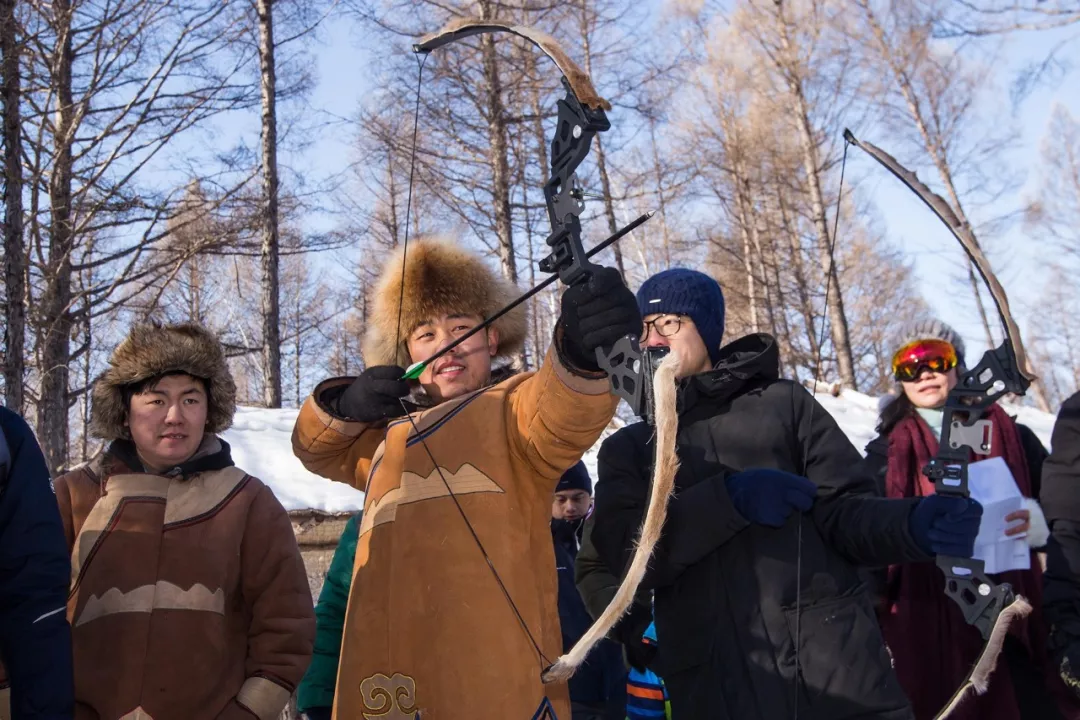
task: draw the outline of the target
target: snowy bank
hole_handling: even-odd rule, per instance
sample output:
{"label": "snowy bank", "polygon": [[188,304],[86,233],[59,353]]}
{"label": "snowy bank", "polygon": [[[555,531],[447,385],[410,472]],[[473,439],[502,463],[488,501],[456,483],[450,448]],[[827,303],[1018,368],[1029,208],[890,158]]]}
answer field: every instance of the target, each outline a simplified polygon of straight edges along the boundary
{"label": "snowy bank", "polygon": [[[237,465],[267,483],[288,511],[313,510],[331,513],[355,512],[362,508],[364,494],[343,484],[330,481],[308,472],[291,451],[291,434],[298,412],[294,409],[271,410],[257,408],[239,407],[233,427],[224,433]],[[878,399],[857,392],[843,391],[836,397],[826,392],[817,392],[816,399],[833,417],[860,452],[875,435],[874,429],[878,418]],[[1055,416],[1026,406],[1005,405],[1006,411],[1031,428],[1048,449]],[[592,477],[596,479],[596,446],[584,458]]]}
{"label": "snowy bank", "polygon": [[232,456],[237,466],[268,484],[287,510],[316,510],[334,513],[359,511],[363,504],[363,493],[341,483],[333,482],[307,471],[292,452],[291,435],[298,413],[297,409],[271,409],[238,407],[233,426],[222,434],[231,447]]}

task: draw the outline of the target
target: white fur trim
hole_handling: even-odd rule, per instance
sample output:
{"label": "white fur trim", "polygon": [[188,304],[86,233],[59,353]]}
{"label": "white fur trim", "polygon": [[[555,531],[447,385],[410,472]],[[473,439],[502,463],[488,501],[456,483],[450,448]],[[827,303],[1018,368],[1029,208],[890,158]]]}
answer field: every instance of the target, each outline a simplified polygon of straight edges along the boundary
{"label": "white fur trim", "polygon": [[1036,500],[1029,498],[1024,498],[1023,503],[1025,509],[1029,510],[1030,514],[1030,525],[1027,534],[1027,540],[1030,547],[1035,548],[1040,548],[1044,546],[1048,540],[1050,533],[1045,516],[1039,504]]}

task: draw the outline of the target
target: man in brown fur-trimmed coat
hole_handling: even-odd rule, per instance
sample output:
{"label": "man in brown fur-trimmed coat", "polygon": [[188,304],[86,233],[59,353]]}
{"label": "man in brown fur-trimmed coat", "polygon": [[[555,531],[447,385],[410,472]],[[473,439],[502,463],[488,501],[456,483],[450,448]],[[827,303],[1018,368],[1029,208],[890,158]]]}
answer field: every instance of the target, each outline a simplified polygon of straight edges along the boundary
{"label": "man in brown fur-trimmed coat", "polygon": [[72,561],[72,586],[68,609],[73,634],[76,718],[100,720],[275,720],[303,675],[312,655],[315,621],[306,573],[286,512],[266,485],[233,465],[228,444],[215,435],[230,426],[235,409],[235,388],[218,339],[198,325],[138,326],[114,351],[108,368],[93,387],[92,432],[112,442],[100,458],[57,479],[55,486]]}
{"label": "man in brown fur-trimmed coat", "polygon": [[642,330],[640,312],[617,272],[603,267],[582,284],[566,289],[554,341],[539,370],[492,384],[492,359],[516,356],[524,344],[524,313],[510,313],[427,367],[419,381],[430,408],[404,419],[402,398],[411,392],[402,366],[428,358],[513,299],[516,289],[496,277],[480,259],[451,244],[429,240],[410,245],[406,259],[396,255],[385,267],[371,299],[373,309],[363,351],[369,368],[359,377],[330,379],[320,384],[302,408],[293,434],[294,453],[314,472],[367,491],[344,630],[334,710],[337,719],[382,718],[421,720],[570,718],[566,684],[543,685],[540,672],[561,653],[555,562],[549,528],[551,496],[560,477],[592,446],[613,415],[617,402],[595,360],[595,349]]}

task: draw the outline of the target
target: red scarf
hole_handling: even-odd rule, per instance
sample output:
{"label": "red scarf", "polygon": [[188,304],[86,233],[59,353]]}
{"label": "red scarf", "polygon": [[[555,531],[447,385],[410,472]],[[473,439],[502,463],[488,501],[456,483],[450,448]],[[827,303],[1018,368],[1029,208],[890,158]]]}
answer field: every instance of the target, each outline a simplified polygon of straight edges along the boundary
{"label": "red scarf", "polygon": [[[886,609],[880,619],[900,683],[911,700],[917,719],[932,718],[959,686],[985,644],[978,630],[966,623],[958,606],[944,594],[944,576],[934,562],[890,566]],[[891,433],[885,491],[889,497],[923,497],[934,493],[934,484],[921,471],[938,450],[938,440],[923,419],[913,415],[899,422]],[[1005,572],[991,577],[997,582],[1009,582],[1016,593],[1028,598],[1035,610],[1025,621],[1014,623],[1010,631],[1021,643],[1040,672],[1046,667],[1046,631],[1041,614],[1042,572],[1038,558],[1033,551],[1030,570]],[[951,717],[960,720],[1021,720],[1013,685],[1004,655],[990,681],[988,693],[968,700]],[[990,457],[1003,457],[1022,495],[1031,497],[1031,479],[1016,423],[996,404],[985,413],[993,423]],[[1056,673],[1051,670],[1046,676],[1056,679]]]}

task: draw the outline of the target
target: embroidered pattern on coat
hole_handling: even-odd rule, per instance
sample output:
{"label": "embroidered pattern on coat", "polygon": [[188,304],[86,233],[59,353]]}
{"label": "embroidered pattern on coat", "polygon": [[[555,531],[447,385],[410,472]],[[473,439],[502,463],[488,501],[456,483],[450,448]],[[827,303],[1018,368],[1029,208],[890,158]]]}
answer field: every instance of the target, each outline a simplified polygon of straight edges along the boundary
{"label": "embroidered pattern on coat", "polygon": [[185,590],[167,581],[159,581],[155,584],[141,586],[125,593],[114,586],[100,596],[91,595],[73,626],[78,627],[104,616],[121,613],[150,613],[155,609],[188,610],[210,612],[225,616],[225,598],[223,590],[219,588],[212,592],[204,585],[197,583]]}
{"label": "embroidered pattern on coat", "polygon": [[549,698],[545,697],[531,719],[532,720],[558,720],[557,716],[551,703]]}
{"label": "embroidered pattern on coat", "polygon": [[455,496],[478,493],[504,493],[503,489],[488,476],[469,463],[464,463],[456,473],[442,467],[442,477],[438,476],[440,468],[435,468],[427,477],[423,477],[414,472],[406,471],[402,473],[399,487],[391,489],[373,501],[363,514],[359,532],[361,537],[376,526],[395,521],[397,507],[426,500],[449,496],[447,483]]}
{"label": "embroidered pattern on coat", "polygon": [[364,720],[419,720],[420,714],[416,707],[415,679],[397,672],[391,678],[379,673],[362,681],[360,687],[364,708]]}

